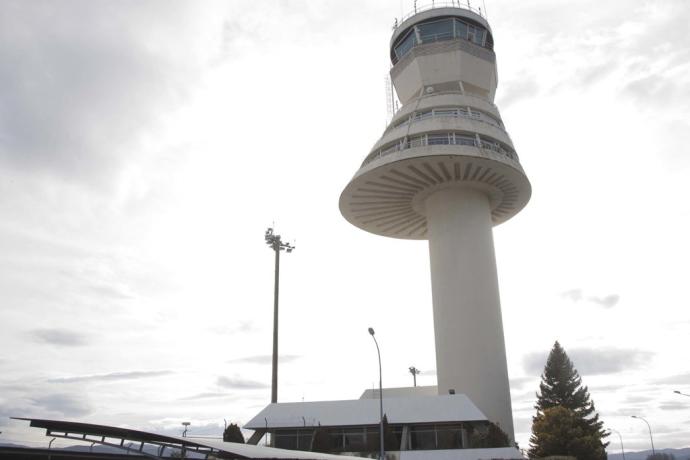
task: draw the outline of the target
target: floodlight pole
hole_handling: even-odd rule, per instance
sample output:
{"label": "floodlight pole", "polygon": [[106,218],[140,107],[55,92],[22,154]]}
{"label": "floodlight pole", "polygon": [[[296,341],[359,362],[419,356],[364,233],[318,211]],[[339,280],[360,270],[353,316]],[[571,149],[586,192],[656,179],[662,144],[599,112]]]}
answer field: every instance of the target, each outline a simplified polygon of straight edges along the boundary
{"label": "floodlight pole", "polygon": [[655,455],[655,450],[653,440],[651,427],[648,421],[642,417],[634,415],[630,417],[637,419],[639,419],[643,421],[647,424],[649,432],[652,450],[653,454],[651,455]]}
{"label": "floodlight pole", "polygon": [[274,290],[274,316],[272,370],[272,380],[271,403],[277,403],[277,390],[278,368],[278,334],[279,290],[279,279],[280,251],[285,250],[289,253],[296,248],[292,245],[281,242],[281,236],[273,234],[273,228],[269,227],[265,233],[265,243],[275,251],[275,267]]}
{"label": "floodlight pole", "polygon": [[375,333],[374,329],[370,327],[368,330],[374,341],[376,346],[378,356],[379,370],[379,391],[380,413],[380,455],[379,459],[384,460],[385,456],[384,437],[384,425],[383,404],[382,381],[382,371],[380,350],[377,341],[375,337]]}
{"label": "floodlight pole", "polygon": [[409,372],[412,374],[413,378],[413,386],[416,387],[416,376],[420,374],[420,371],[415,367],[413,366],[409,368]]}

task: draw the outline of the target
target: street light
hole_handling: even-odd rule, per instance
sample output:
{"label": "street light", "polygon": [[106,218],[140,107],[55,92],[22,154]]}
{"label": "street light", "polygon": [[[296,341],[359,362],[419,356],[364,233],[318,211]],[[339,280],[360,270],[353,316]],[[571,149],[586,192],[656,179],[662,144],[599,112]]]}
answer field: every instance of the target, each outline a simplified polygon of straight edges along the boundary
{"label": "street light", "polygon": [[413,377],[413,382],[415,388],[416,386],[416,376],[420,374],[420,371],[415,367],[413,366],[409,368],[409,372],[411,373]]}
{"label": "street light", "polygon": [[280,251],[285,250],[290,253],[296,248],[289,244],[281,241],[281,236],[274,234],[273,228],[269,227],[265,233],[265,243],[275,251],[275,269],[274,292],[274,317],[273,340],[272,375],[272,382],[271,403],[277,403],[277,385],[278,363],[278,310],[279,288],[279,273]]}
{"label": "street light", "polygon": [[630,416],[633,418],[642,420],[647,424],[649,432],[653,455],[655,455],[655,452],[653,440],[651,427],[647,420],[642,417],[634,415]]}
{"label": "street light", "polygon": [[379,391],[380,413],[380,450],[379,459],[384,460],[385,455],[384,444],[383,406],[382,381],[382,372],[380,350],[375,336],[375,332],[373,328],[369,327],[368,330],[374,341],[376,346],[378,356],[379,368]]}
{"label": "street light", "polygon": [[615,432],[618,436],[620,440],[622,454],[623,460],[625,460],[625,454],[622,437],[620,433],[616,430],[615,429],[611,429],[609,430]]}
{"label": "street light", "polygon": [[672,391],[677,394],[685,396],[690,397],[690,394],[686,394],[681,392],[677,390]]}

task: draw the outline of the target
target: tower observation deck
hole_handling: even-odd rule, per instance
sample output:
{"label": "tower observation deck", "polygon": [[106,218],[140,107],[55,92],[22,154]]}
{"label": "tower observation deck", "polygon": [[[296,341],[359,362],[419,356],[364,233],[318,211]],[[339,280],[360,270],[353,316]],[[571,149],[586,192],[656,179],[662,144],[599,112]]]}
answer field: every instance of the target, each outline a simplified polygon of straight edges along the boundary
{"label": "tower observation deck", "polygon": [[450,390],[467,395],[490,420],[496,423],[513,439],[514,433],[492,231],[492,227],[511,218],[527,204],[531,194],[531,187],[497,108],[493,103],[497,84],[497,74],[492,31],[484,16],[468,9],[453,6],[434,8],[411,15],[395,28],[390,42],[391,78],[402,105],[341,195],[339,204],[342,215],[355,226],[379,235],[405,239],[427,239],[429,243],[438,385],[439,394],[446,394]]}

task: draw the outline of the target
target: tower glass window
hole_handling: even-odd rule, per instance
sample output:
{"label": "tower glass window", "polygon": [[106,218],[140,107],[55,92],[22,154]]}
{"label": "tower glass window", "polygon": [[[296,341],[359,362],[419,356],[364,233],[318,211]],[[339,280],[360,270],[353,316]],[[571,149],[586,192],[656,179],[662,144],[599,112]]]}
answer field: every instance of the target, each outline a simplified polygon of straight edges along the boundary
{"label": "tower glass window", "polygon": [[416,36],[415,32],[412,28],[404,37],[398,44],[395,48],[395,53],[398,59],[402,58],[405,55],[416,45]]}
{"label": "tower glass window", "polygon": [[453,38],[453,24],[451,19],[444,19],[444,20],[428,22],[418,25],[419,32],[422,43],[433,42],[443,40],[448,40]]}
{"label": "tower glass window", "polygon": [[478,45],[489,49],[493,49],[493,42],[490,35],[486,29],[480,25],[470,20],[447,17],[438,20],[438,18],[420,22],[413,26],[398,38],[394,44],[392,56],[394,64],[408,53],[417,45],[431,43],[445,40],[462,39],[470,41]]}

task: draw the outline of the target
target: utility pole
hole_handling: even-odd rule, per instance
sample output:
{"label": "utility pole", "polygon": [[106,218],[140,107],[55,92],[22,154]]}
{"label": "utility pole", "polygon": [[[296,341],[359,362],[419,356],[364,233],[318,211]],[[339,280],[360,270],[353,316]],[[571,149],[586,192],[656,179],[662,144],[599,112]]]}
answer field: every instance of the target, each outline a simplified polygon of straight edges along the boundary
{"label": "utility pole", "polygon": [[274,291],[274,317],[273,340],[272,373],[272,382],[271,403],[276,403],[277,401],[278,356],[278,327],[279,283],[279,275],[280,251],[285,250],[289,253],[296,248],[292,245],[281,242],[281,236],[273,233],[273,228],[269,227],[265,233],[265,243],[275,251],[275,268]]}

